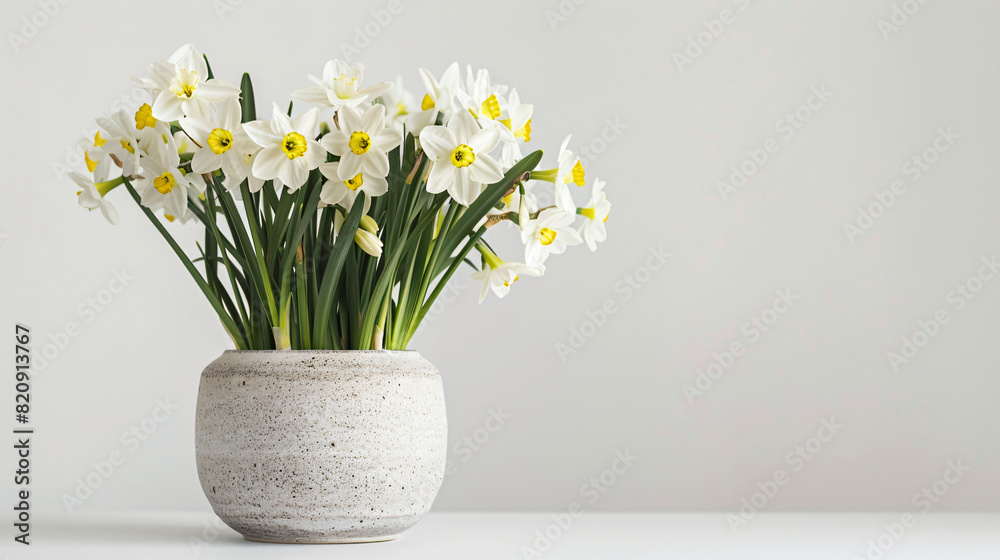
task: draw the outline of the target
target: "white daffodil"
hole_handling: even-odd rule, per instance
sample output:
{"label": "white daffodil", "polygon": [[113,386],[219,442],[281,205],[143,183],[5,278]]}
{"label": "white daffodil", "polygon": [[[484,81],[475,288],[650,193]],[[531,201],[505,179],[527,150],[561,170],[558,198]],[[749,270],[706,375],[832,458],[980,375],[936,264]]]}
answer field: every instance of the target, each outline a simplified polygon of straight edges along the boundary
{"label": "white daffodil", "polygon": [[525,245],[526,263],[537,267],[543,264],[550,254],[563,254],[567,247],[581,244],[583,240],[580,235],[573,227],[575,216],[558,208],[550,208],[540,212],[536,219],[529,220],[527,224],[522,224],[522,240]]}
{"label": "white daffodil", "polygon": [[487,184],[499,181],[504,176],[500,164],[489,154],[499,142],[500,134],[494,129],[480,129],[475,119],[467,112],[460,112],[445,126],[431,126],[424,129],[420,136],[421,144],[429,159],[433,162],[427,182],[428,191],[436,194],[446,190],[460,204],[468,206],[479,196]]}
{"label": "white daffodil", "polygon": [[84,159],[88,172],[93,173],[97,177],[108,178],[111,173],[111,169],[115,164],[109,153],[104,148],[108,139],[102,136],[101,130],[97,130],[92,140],[85,138],[80,140],[77,145],[79,150],[83,152]]}
{"label": "white daffodil", "polygon": [[95,184],[94,182],[79,172],[73,172],[68,175],[81,190],[77,192],[79,205],[90,210],[99,209],[104,217],[113,225],[117,225],[119,221],[117,210],[104,197],[112,190],[123,183],[123,177]]}
{"label": "white daffodil", "polygon": [[603,191],[605,182],[595,178],[592,187],[592,194],[587,205],[577,210],[578,214],[587,218],[579,231],[590,250],[595,252],[597,243],[604,242],[607,237],[605,224],[609,216],[611,205]]}
{"label": "white daffodil", "polygon": [[444,114],[444,122],[447,122],[455,110],[455,95],[462,87],[458,63],[454,62],[448,67],[442,76],[441,80],[437,80],[427,69],[420,69],[421,79],[427,92],[422,99],[419,112],[412,113],[407,120],[407,129],[418,138],[425,127],[435,125],[439,115]]}
{"label": "white daffodil", "polygon": [[135,187],[141,198],[141,203],[151,209],[161,205],[169,215],[183,218],[187,213],[188,192],[192,189],[200,193],[205,191],[205,182],[199,175],[192,173],[186,175],[179,167],[179,157],[172,136],[167,143],[156,146],[150,153],[141,158],[142,176],[135,181]]}
{"label": "white daffodil", "polygon": [[[105,157],[113,160],[116,165],[122,168],[122,174],[126,176],[132,176],[138,171],[139,159],[142,153],[135,123],[125,110],[122,109],[110,116],[98,118],[97,123],[101,130],[95,137],[94,147],[87,150],[86,159],[91,160],[96,160],[95,173]],[[90,160],[87,167],[90,169]]]}
{"label": "white daffodil", "polygon": [[210,104],[231,98],[237,98],[241,92],[237,86],[218,79],[208,79],[207,63],[201,53],[197,51],[193,45],[187,44],[176,51],[168,60],[155,63],[149,66],[149,77],[145,79],[138,79],[139,83],[153,93],[152,115],[159,120],[174,121],[184,116],[204,116]]}
{"label": "white daffodil", "polygon": [[198,174],[209,173],[221,169],[228,178],[240,179],[234,186],[238,186],[246,176],[245,169],[245,154],[254,152],[259,149],[244,131],[241,122],[241,110],[238,101],[230,100],[219,104],[208,118],[198,117],[187,117],[180,119],[179,124],[196,145],[188,147],[193,149],[178,151],[194,151],[191,161],[191,170]]}
{"label": "white daffodil", "polygon": [[363,71],[361,67],[351,67],[339,60],[331,60],[325,65],[322,78],[312,76],[308,78],[318,85],[292,91],[291,96],[305,101],[339,109],[343,107],[357,107],[373,100],[392,86],[387,82],[380,82],[363,89],[359,89],[363,78]]}
{"label": "white daffodil", "polygon": [[565,212],[573,215],[576,211],[576,206],[568,187],[572,184],[579,186],[585,186],[585,172],[579,157],[567,148],[572,136],[566,136],[560,148],[558,163],[558,167],[553,169],[531,172],[531,179],[553,182],[555,186],[555,200],[556,206]]}
{"label": "white daffodil", "polygon": [[503,261],[487,247],[480,245],[475,246],[483,256],[483,269],[472,274],[472,278],[482,283],[479,298],[481,304],[490,289],[500,298],[506,296],[514,282],[519,279],[519,275],[540,276],[544,274],[544,267],[527,265],[527,264]]}
{"label": "white daffodil", "polygon": [[385,193],[385,178],[389,171],[389,163],[388,152],[399,146],[402,140],[401,132],[385,127],[385,106],[376,104],[371,106],[362,114],[350,107],[345,107],[338,111],[338,128],[323,136],[321,143],[326,150],[340,157],[338,169],[339,177],[342,181],[354,180],[363,173],[380,178],[377,184],[372,185],[373,191],[365,191],[374,196],[374,192]]}
{"label": "white daffodil", "polygon": [[533,104],[522,104],[515,88],[509,95],[506,108],[507,116],[499,121],[511,134],[502,135],[504,160],[519,160],[523,157],[517,140],[520,139],[526,142],[530,141],[531,127],[531,119],[533,111]]}
{"label": "white daffodil", "polygon": [[372,197],[376,197],[386,193],[388,186],[384,176],[371,175],[365,170],[346,180],[341,179],[339,173],[339,161],[320,164],[319,170],[327,180],[323,185],[320,197],[321,202],[327,205],[334,205],[339,204],[349,211],[353,206],[359,192],[366,192],[364,213],[367,213],[370,207]]}
{"label": "white daffodil", "polygon": [[403,79],[400,75],[385,92],[378,98],[378,102],[386,107],[386,119],[389,126],[402,133],[406,121],[408,116],[419,109],[419,107],[413,94],[404,88],[403,83]]}
{"label": "white daffodil", "polygon": [[467,88],[455,91],[455,100],[463,108],[468,110],[483,126],[487,126],[489,121],[499,121],[502,113],[501,99],[503,99],[503,89],[491,84],[489,72],[482,68],[474,78],[471,67],[468,67]]}
{"label": "white daffodil", "polygon": [[293,192],[304,184],[310,170],[315,169],[326,160],[326,151],[314,138],[318,133],[319,108],[313,108],[292,119],[275,103],[270,121],[257,120],[244,125],[244,130],[251,140],[263,148],[255,157],[251,171],[253,175],[265,181],[277,178]]}

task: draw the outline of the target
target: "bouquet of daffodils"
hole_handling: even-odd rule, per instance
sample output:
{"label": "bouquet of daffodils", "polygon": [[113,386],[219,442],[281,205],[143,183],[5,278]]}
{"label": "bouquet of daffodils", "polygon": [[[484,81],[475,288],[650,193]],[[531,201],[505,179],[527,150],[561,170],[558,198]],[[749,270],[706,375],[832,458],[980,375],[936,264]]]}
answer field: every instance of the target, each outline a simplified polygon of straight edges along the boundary
{"label": "bouquet of daffodils", "polygon": [[[139,84],[150,93],[149,103],[98,119],[99,132],[82,142],[89,175],[72,172],[82,207],[99,210],[114,225],[119,218],[107,195],[122,185],[176,253],[218,315],[238,349],[404,349],[445,285],[464,263],[476,270],[472,277],[481,282],[480,302],[490,290],[502,298],[520,276],[542,276],[548,257],[585,242],[593,250],[606,236],[605,225],[610,207],[599,180],[593,181],[589,202],[578,208],[571,191],[586,184],[581,160],[562,144],[555,167],[540,170],[541,150],[523,155],[522,145],[530,141],[533,105],[522,103],[516,90],[491,83],[488,71],[468,69],[464,83],[456,62],[438,79],[424,69],[420,73],[426,93],[420,102],[400,85],[382,82],[364,87],[361,68],[330,60],[313,86],[291,92],[291,97],[312,106],[296,115],[291,103],[258,113],[250,77],[244,73],[240,87],[214,76],[207,58],[188,44],[164,61],[154,63]],[[501,223],[518,232],[525,251],[514,260],[502,260],[483,235]],[[204,242],[189,256],[174,239],[169,229],[194,220],[205,226]]]}

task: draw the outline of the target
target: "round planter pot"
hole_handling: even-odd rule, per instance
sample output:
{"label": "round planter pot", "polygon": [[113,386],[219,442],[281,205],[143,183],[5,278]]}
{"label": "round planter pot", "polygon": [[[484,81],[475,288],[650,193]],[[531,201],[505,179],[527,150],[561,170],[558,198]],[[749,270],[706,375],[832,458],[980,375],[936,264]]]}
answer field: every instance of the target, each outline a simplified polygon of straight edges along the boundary
{"label": "round planter pot", "polygon": [[434,366],[414,351],[226,351],[202,372],[197,405],[196,432],[197,466],[202,488],[218,517],[249,540],[288,543],[341,543],[391,540],[416,523],[429,510],[442,482],[446,462],[447,424],[441,376]]}

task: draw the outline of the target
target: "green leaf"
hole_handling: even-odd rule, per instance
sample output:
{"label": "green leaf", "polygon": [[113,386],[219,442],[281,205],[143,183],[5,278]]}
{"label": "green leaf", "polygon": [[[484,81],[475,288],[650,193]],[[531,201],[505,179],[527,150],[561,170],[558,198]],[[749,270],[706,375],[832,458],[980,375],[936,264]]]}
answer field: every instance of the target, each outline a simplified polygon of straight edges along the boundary
{"label": "green leaf", "polygon": [[364,205],[365,193],[361,192],[344,222],[328,258],[317,300],[313,330],[313,349],[330,348],[326,341],[329,336],[329,321],[334,305],[334,298],[340,283],[342,269],[347,256],[347,252],[354,244],[354,235],[360,222]]}
{"label": "green leaf", "polygon": [[244,73],[241,84],[241,96],[242,122],[245,123],[256,120],[255,102],[251,79],[248,73]]}

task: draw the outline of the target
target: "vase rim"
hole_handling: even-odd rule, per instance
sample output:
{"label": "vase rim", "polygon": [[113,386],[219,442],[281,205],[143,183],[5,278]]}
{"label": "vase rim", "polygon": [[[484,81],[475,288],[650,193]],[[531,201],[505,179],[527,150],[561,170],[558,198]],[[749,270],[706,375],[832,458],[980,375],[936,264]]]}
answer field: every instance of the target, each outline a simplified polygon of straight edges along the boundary
{"label": "vase rim", "polygon": [[328,349],[312,350],[296,349],[276,350],[272,349],[264,350],[248,349],[250,350],[232,349],[226,349],[223,353],[274,353],[278,354],[285,353],[417,353],[417,350],[391,350],[387,349],[377,350],[358,350],[354,349],[344,350]]}

